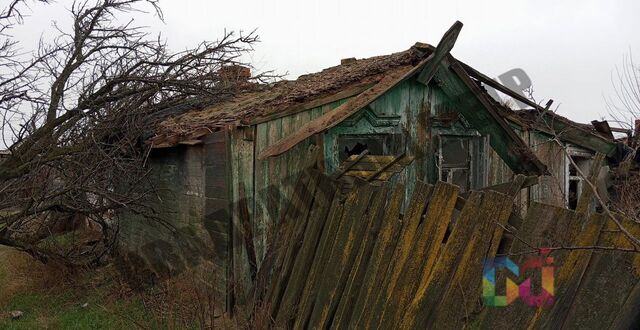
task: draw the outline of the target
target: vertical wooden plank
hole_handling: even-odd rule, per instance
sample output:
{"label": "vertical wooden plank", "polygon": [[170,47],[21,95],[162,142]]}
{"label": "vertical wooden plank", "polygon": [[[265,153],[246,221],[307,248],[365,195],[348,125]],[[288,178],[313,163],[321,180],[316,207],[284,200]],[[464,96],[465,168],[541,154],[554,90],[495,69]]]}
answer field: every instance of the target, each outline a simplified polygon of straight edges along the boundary
{"label": "vertical wooden plank", "polygon": [[[568,315],[569,310],[580,286],[585,272],[591,260],[593,254],[593,250],[575,250],[571,251],[557,273],[556,282],[556,300],[550,309],[544,305],[538,308],[530,324],[530,328],[543,327],[548,328],[563,325]],[[585,228],[575,242],[575,246],[594,246],[598,241],[602,227],[606,218],[602,215],[598,214],[594,214],[587,223]]]}
{"label": "vertical wooden plank", "polygon": [[[405,81],[390,91],[391,95],[397,95],[397,99],[392,100],[393,103],[387,105],[388,109],[399,109],[403,118],[401,122],[402,132],[406,140],[406,148],[405,152],[408,157],[414,157],[419,154],[422,147],[422,141],[417,140],[417,128],[418,124],[417,119],[418,107],[412,94],[410,81]],[[400,174],[405,176],[407,184],[407,197],[414,192],[417,172],[416,167],[418,163],[414,161],[406,167]],[[408,198],[406,198],[406,205],[410,204]]]}
{"label": "vertical wooden plank", "polygon": [[512,196],[491,192],[484,195],[477,221],[481,223],[476,226],[476,234],[471,236],[464,249],[464,253],[458,262],[451,279],[447,286],[441,301],[436,305],[436,312],[425,326],[430,327],[440,324],[447,324],[452,328],[464,328],[471,320],[472,312],[480,307],[476,298],[481,296],[482,289],[481,282],[484,260],[495,257],[495,253],[502,230],[497,230],[506,224],[512,211]]}
{"label": "vertical wooden plank", "polygon": [[[267,204],[268,174],[268,162],[256,159],[255,162],[254,176],[255,180],[254,189],[254,214],[253,218],[254,236],[254,241],[257,257],[260,265],[266,255],[268,230],[267,229],[267,219],[268,215]],[[268,133],[268,123],[263,123],[256,126],[255,156],[269,146]]]}
{"label": "vertical wooden plank", "polygon": [[321,234],[325,226],[326,219],[329,214],[333,200],[338,197],[335,183],[325,176],[321,180],[318,188],[316,192],[310,217],[308,227],[304,234],[304,239],[299,252],[296,257],[291,273],[290,279],[283,295],[282,301],[277,311],[277,315],[275,318],[277,327],[289,328],[293,319],[297,313],[297,307],[313,262],[315,257],[320,255],[321,251],[316,251]]}
{"label": "vertical wooden plank", "polygon": [[[587,183],[583,183],[582,193],[579,199],[576,209],[576,213],[582,213],[589,214],[589,210],[592,200],[596,194]],[[597,153],[593,162],[590,169],[590,173],[588,175],[587,180],[597,187],[597,180],[605,160],[605,155],[601,153]]]}
{"label": "vertical wooden plank", "polygon": [[368,315],[386,276],[387,271],[390,267],[402,224],[399,215],[404,200],[405,186],[397,183],[387,205],[381,229],[372,254],[369,267],[364,279],[360,292],[354,305],[352,315],[349,324],[349,328],[360,328],[360,323]]}
{"label": "vertical wooden plank", "polygon": [[371,205],[364,221],[368,224],[363,237],[356,237],[364,242],[361,245],[350,273],[342,296],[333,320],[332,327],[336,329],[344,328],[348,328],[348,326],[355,302],[358,297],[366,273],[370,271],[369,264],[373,249],[379,234],[379,230],[384,216],[384,210],[389,190],[386,185],[376,192]]}
{"label": "vertical wooden plank", "polygon": [[438,180],[438,172],[436,155],[437,151],[436,140],[433,136],[433,123],[431,119],[437,112],[437,110],[442,101],[439,97],[441,93],[438,88],[434,87],[434,83],[430,83],[429,88],[425,89],[425,94],[424,99],[427,100],[428,111],[427,115],[428,117],[427,121],[428,128],[427,133],[428,143],[425,143],[426,147],[426,162],[425,166],[427,170],[425,181],[434,185]]}
{"label": "vertical wooden plank", "polygon": [[361,325],[366,328],[377,328],[389,298],[392,295],[403,268],[411,251],[413,241],[417,233],[417,230],[422,218],[422,215],[427,206],[426,202],[430,197],[433,191],[433,186],[418,182],[410,203],[408,210],[403,219],[403,225],[397,245],[392,258],[392,265],[387,274],[387,276],[374,302],[373,308],[366,322]]}
{"label": "vertical wooden plank", "polygon": [[[284,196],[282,193],[281,175],[280,168],[282,162],[281,157],[272,157],[267,160],[268,166],[267,188],[266,192],[267,196],[267,206],[268,216],[265,220],[267,221],[266,227],[270,228],[281,219],[280,208],[281,210],[281,202]],[[268,134],[270,143],[277,141],[281,138],[283,117],[275,120],[268,122],[269,128]]]}
{"label": "vertical wooden plank", "polygon": [[[298,185],[291,198],[291,202],[287,208],[286,212],[283,217],[283,227],[291,233],[285,239],[286,248],[284,251],[282,260],[277,263],[276,274],[277,276],[273,285],[273,290],[269,297],[271,311],[271,315],[275,315],[280,306],[281,299],[288,282],[296,257],[301,245],[308,222],[308,218],[316,188],[318,185],[319,176],[317,172],[309,174],[306,170],[301,176],[303,178]],[[308,176],[308,181],[303,179]]]}
{"label": "vertical wooden plank", "polygon": [[335,243],[337,235],[343,225],[342,218],[345,205],[341,202],[340,189],[338,186],[337,191],[338,196],[333,199],[327,221],[322,233],[314,259],[309,271],[304,289],[301,296],[293,329],[304,329],[314,308],[316,300],[326,266],[331,256],[331,252]]}
{"label": "vertical wooden plank", "polygon": [[440,181],[436,186],[430,200],[422,202],[428,205],[426,214],[411,245],[410,254],[402,269],[396,269],[400,275],[395,288],[387,298],[380,325],[381,328],[390,328],[399,323],[407,306],[415,295],[421,275],[427,270],[431,270],[441,249],[442,243],[451,219],[459,191],[458,187]]}
{"label": "vertical wooden plank", "polygon": [[315,328],[319,329],[328,327],[339,302],[337,298],[341,296],[343,290],[352,264],[357,250],[361,242],[357,237],[361,237],[363,230],[366,226],[362,218],[366,211],[373,193],[374,187],[370,185],[364,185],[348,197],[346,211],[342,219],[343,225],[337,234],[336,241],[325,269],[322,282],[316,298],[316,302],[308,324],[309,328]]}
{"label": "vertical wooden plank", "polygon": [[[279,165],[279,171],[276,177],[272,177],[272,185],[278,185],[280,190],[278,204],[278,208],[279,212],[284,212],[288,202],[288,197],[293,192],[296,176],[295,172],[300,170],[300,168],[291,166],[292,160],[296,155],[293,153],[287,153],[275,158]],[[291,117],[284,117],[279,119],[280,125],[280,130],[278,134],[279,139],[280,139],[288,135],[293,130],[292,126],[294,126]]]}
{"label": "vertical wooden plank", "polygon": [[400,328],[409,329],[426,328],[427,321],[431,317],[437,306],[432,302],[440,301],[447,285],[456,266],[457,266],[465,247],[479,224],[477,211],[482,201],[483,193],[473,191],[468,199],[449,237],[441,254],[436,262],[435,267],[420,279],[417,292],[414,298],[406,309]]}
{"label": "vertical wooden plank", "polygon": [[428,98],[428,93],[425,97],[425,92],[426,86],[419,84],[414,84],[412,92],[412,103],[417,107],[416,112],[417,119],[416,117],[417,128],[415,137],[419,147],[417,150],[415,162],[417,179],[430,183],[434,183],[436,182],[431,182],[427,171],[429,164],[428,154],[431,148],[431,124],[429,119],[431,110],[430,100]]}
{"label": "vertical wooden plank", "polygon": [[[243,305],[247,303],[251,286],[251,267],[248,252],[246,248],[246,241],[248,238],[243,230],[246,220],[244,211],[248,211],[247,192],[253,190],[253,183],[252,176],[247,173],[252,173],[253,167],[253,142],[242,139],[242,131],[229,129],[227,138],[229,142],[229,157],[232,161],[229,171],[231,178],[230,183],[232,194],[232,258],[233,270],[232,283],[233,291],[236,304]],[[241,204],[245,204],[246,208],[241,207]]]}
{"label": "vertical wooden plank", "polygon": [[548,170],[551,172],[551,176],[541,176],[539,184],[531,188],[533,195],[533,200],[539,202],[561,207],[565,207],[565,184],[566,180],[565,175],[566,165],[565,163],[566,155],[563,149],[541,133],[532,133],[532,141],[535,155],[544,163],[548,166]]}

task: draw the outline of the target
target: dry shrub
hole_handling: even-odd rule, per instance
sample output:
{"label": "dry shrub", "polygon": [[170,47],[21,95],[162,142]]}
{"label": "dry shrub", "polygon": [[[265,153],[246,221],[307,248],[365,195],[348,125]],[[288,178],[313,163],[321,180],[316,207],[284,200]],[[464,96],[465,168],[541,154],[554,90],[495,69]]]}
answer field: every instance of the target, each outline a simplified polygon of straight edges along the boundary
{"label": "dry shrub", "polygon": [[157,318],[162,321],[163,325],[170,329],[179,329],[196,327],[200,329],[226,329],[239,327],[232,322],[229,314],[225,312],[225,295],[214,288],[217,281],[217,272],[213,265],[208,263],[204,263],[142,292],[145,309]]}
{"label": "dry shrub", "polygon": [[45,264],[37,261],[32,257],[26,253],[4,247],[0,247],[0,258],[3,268],[0,272],[0,305],[6,304],[18,294],[28,291],[43,293],[53,293],[59,290],[63,290],[70,285],[77,274],[77,270],[73,270],[57,262],[52,262]]}
{"label": "dry shrub", "polygon": [[[61,263],[54,262],[43,264],[27,254],[13,249],[0,246],[0,258],[4,266],[0,270],[0,306],[5,305],[18,295],[29,291],[45,296],[71,292],[80,299],[93,296],[99,303],[94,303],[108,313],[128,321],[143,329],[161,328],[166,329],[241,329],[248,328],[255,329],[251,322],[247,322],[241,311],[236,314],[240,316],[233,320],[226,310],[225,293],[216,291],[215,284],[218,279],[216,271],[212,264],[204,263],[177,276],[141,291],[131,288],[114,266],[110,266],[94,269],[69,268]],[[150,317],[144,321],[117,309],[115,302],[133,301],[138,298],[143,302],[145,314]]]}
{"label": "dry shrub", "polygon": [[633,173],[623,177],[618,177],[614,186],[615,192],[612,200],[615,210],[623,214],[637,222],[640,222],[640,173]]}
{"label": "dry shrub", "polygon": [[259,330],[268,330],[273,328],[273,320],[270,312],[271,308],[271,305],[267,303],[261,303],[257,304],[253,311],[253,315],[247,327],[252,329]]}

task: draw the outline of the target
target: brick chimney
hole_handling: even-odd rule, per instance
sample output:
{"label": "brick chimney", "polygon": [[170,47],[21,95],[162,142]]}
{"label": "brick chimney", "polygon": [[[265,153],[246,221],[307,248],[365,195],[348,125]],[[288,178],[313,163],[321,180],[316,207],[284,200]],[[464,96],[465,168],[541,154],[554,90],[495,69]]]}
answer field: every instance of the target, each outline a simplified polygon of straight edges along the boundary
{"label": "brick chimney", "polygon": [[355,63],[357,61],[355,57],[350,57],[352,58],[346,58],[341,60],[341,65],[347,65],[353,63]]}
{"label": "brick chimney", "polygon": [[221,67],[217,72],[220,79],[223,83],[234,84],[246,84],[251,77],[251,72],[250,68],[238,65],[230,65]]}

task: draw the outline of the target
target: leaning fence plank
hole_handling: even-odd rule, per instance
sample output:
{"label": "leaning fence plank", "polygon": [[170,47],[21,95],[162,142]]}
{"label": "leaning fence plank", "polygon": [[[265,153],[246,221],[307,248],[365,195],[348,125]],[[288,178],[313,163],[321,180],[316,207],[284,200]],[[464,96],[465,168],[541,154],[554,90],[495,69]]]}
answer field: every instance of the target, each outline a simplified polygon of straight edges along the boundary
{"label": "leaning fence plank", "polygon": [[384,209],[388,195],[389,190],[387,184],[376,193],[368,213],[364,221],[368,222],[368,226],[364,236],[356,239],[362,239],[363,241],[350,274],[332,323],[332,329],[338,329],[347,328],[354,305],[366,274],[369,270],[369,263],[373,248],[378,236],[384,213]]}
{"label": "leaning fence plank", "polygon": [[416,235],[418,227],[421,221],[422,215],[427,206],[426,200],[428,201],[433,191],[433,186],[418,182],[414,190],[412,198],[407,211],[403,218],[403,227],[395,250],[393,255],[391,268],[389,269],[383,285],[380,289],[367,322],[363,324],[364,328],[378,328],[379,323],[389,298],[392,294],[395,288],[405,263],[411,251],[413,241]]}
{"label": "leaning fence plank", "polygon": [[277,315],[275,318],[277,327],[290,328],[289,324],[296,314],[296,308],[305,285],[309,270],[313,262],[318,242],[333,200],[336,194],[335,184],[329,179],[325,177],[321,180],[315,195],[313,207],[302,244],[296,257],[287,286],[284,292],[282,300],[277,310]]}
{"label": "leaning fence plank", "polygon": [[[608,328],[615,320],[617,314],[624,306],[628,296],[640,279],[639,269],[634,269],[634,260],[637,254],[620,251],[599,251],[595,250],[588,268],[585,274],[579,291],[576,295],[564,324],[566,329],[575,329],[596,328],[601,329]],[[609,219],[606,222],[597,245],[605,247],[617,247],[621,249],[628,249],[633,247],[627,236],[620,232],[613,221]],[[635,238],[640,236],[640,224],[628,219],[618,219]]]}
{"label": "leaning fence plank", "polygon": [[369,269],[364,278],[361,290],[355,303],[349,324],[349,328],[359,328],[358,324],[363,317],[370,314],[369,313],[374,300],[382,285],[388,269],[395,249],[402,224],[399,215],[404,199],[405,186],[402,184],[397,184],[387,205],[386,210],[378,238],[371,257]]}
{"label": "leaning fence plank", "polygon": [[283,252],[283,257],[280,261],[277,274],[269,300],[272,316],[278,310],[281,299],[289,279],[289,276],[296,256],[302,241],[305,229],[308,222],[308,216],[319,178],[318,172],[313,172],[310,176],[308,186],[299,190],[299,194],[294,194],[284,219],[285,224],[291,224],[288,226],[291,231],[289,238],[286,242],[287,245]]}
{"label": "leaning fence plank", "polygon": [[483,193],[477,192],[472,192],[465,205],[437,261],[433,270],[426,270],[420,280],[416,294],[414,298],[406,309],[400,328],[409,329],[426,328],[420,325],[427,323],[427,319],[435,308],[434,302],[440,301],[454,268],[461,256],[464,248],[472,235],[473,235],[477,224],[477,209],[481,205]]}
{"label": "leaning fence plank", "polygon": [[[289,204],[278,226],[278,236],[284,239],[273,242],[269,248],[269,252],[265,257],[257,276],[256,292],[254,293],[263,304],[268,304],[274,294],[275,287],[274,283],[278,280],[278,278],[288,244],[293,231],[292,229],[293,225],[288,219],[292,218],[288,214],[294,210]],[[307,186],[309,185],[310,173],[305,170],[298,176],[291,199],[290,204],[293,203],[293,200],[300,201],[299,196],[303,195],[303,192],[308,190]],[[267,292],[260,292],[264,286]]]}
{"label": "leaning fence plank", "polygon": [[[530,324],[530,328],[551,328],[563,325],[578,290],[580,286],[585,272],[591,260],[593,250],[586,249],[584,250],[571,250],[557,273],[556,280],[556,300],[551,307],[545,306],[538,307],[535,315]],[[574,246],[583,247],[587,247],[595,245],[598,241],[606,217],[600,214],[594,214],[588,221],[585,228],[574,242]]]}
{"label": "leaning fence plank", "polygon": [[304,289],[301,295],[293,329],[303,329],[313,309],[315,300],[318,292],[322,276],[324,271],[332,249],[335,242],[335,238],[341,224],[344,207],[339,194],[341,189],[337,188],[338,196],[335,197],[331,205],[330,212],[327,218],[327,222],[324,227],[313,262],[308,275]]}
{"label": "leaning fence plank", "polygon": [[517,235],[520,240],[516,240],[513,245],[511,251],[512,254],[518,254],[526,251],[530,251],[533,247],[525,245],[524,241],[532,245],[536,248],[541,247],[549,247],[558,246],[562,244],[566,245],[574,239],[580,233],[582,225],[584,222],[580,216],[576,215],[573,211],[550,205],[538,203],[532,203],[528,211],[528,213],[517,233]]}
{"label": "leaning fence plank", "polygon": [[410,254],[405,264],[400,272],[400,276],[392,293],[387,299],[380,324],[380,328],[390,328],[399,323],[406,307],[415,295],[420,277],[426,268],[431,270],[439,253],[453,213],[459,190],[457,186],[439,182],[435,188],[427,209],[426,214],[411,245]]}
{"label": "leaning fence plank", "polygon": [[350,197],[355,200],[352,207],[345,207],[345,212],[341,221],[344,226],[341,227],[336,237],[336,243],[333,248],[322,278],[322,283],[318,292],[315,305],[308,324],[309,328],[323,329],[328,327],[338,303],[337,298],[341,296],[343,290],[352,264],[358,248],[361,241],[355,238],[362,235],[363,228],[367,228],[362,218],[366,211],[373,193],[374,187],[370,185],[364,185],[354,192]]}
{"label": "leaning fence plank", "polygon": [[[534,203],[529,207],[527,215],[519,229],[514,234],[514,240],[510,249],[506,250],[513,262],[519,265],[537,252],[537,248],[566,245],[574,239],[580,232],[583,221],[573,211],[558,207],[539,203]],[[505,308],[499,308],[487,307],[482,310],[477,322],[483,328],[498,328],[509,327],[515,324],[523,326],[529,323],[535,313],[534,309],[519,300]],[[564,260],[567,253],[563,251],[556,251],[553,256],[557,260]],[[534,274],[534,282],[538,283],[540,278],[539,274]]]}
{"label": "leaning fence plank", "polygon": [[434,314],[425,325],[428,328],[443,324],[452,329],[464,328],[471,320],[472,312],[479,307],[477,298],[481,296],[482,289],[480,280],[482,277],[485,258],[494,258],[502,232],[501,228],[507,223],[513,207],[513,196],[506,195],[494,192],[486,192],[478,213],[476,233],[471,236],[464,248],[464,252],[456,266],[451,280],[446,287],[442,300],[438,303]]}
{"label": "leaning fence plank", "polygon": [[636,282],[635,286],[631,289],[629,294],[625,300],[624,303],[617,314],[615,320],[610,324],[609,329],[622,330],[633,329],[637,328],[640,322],[638,319],[638,310],[640,310],[640,282]]}

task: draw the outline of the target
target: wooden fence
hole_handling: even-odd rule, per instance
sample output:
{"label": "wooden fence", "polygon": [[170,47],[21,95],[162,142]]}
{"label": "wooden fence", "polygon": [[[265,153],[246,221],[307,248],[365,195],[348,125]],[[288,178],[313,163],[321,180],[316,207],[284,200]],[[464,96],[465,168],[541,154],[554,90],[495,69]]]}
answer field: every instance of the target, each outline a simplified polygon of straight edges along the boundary
{"label": "wooden fence", "polygon": [[[613,221],[600,214],[589,215],[542,204],[532,204],[523,220],[513,209],[513,198],[527,180],[520,177],[510,184],[461,196],[456,186],[440,182],[434,186],[417,182],[409,204],[403,207],[405,187],[401,184],[395,186],[362,184],[344,196],[333,179],[308,171],[300,178],[282,222],[283,227],[259,275],[263,308],[268,308],[275,327],[299,329],[355,329],[500,328],[611,328],[626,329],[637,325],[640,314],[640,259],[636,253],[590,248],[594,246],[627,249],[633,247]],[[551,306],[531,307],[518,300],[505,307],[485,307],[482,302],[483,262],[498,255],[508,255],[517,265],[532,256],[538,247],[566,247],[550,251],[555,267],[555,301]],[[640,225],[622,220],[631,233],[640,237]]]}

